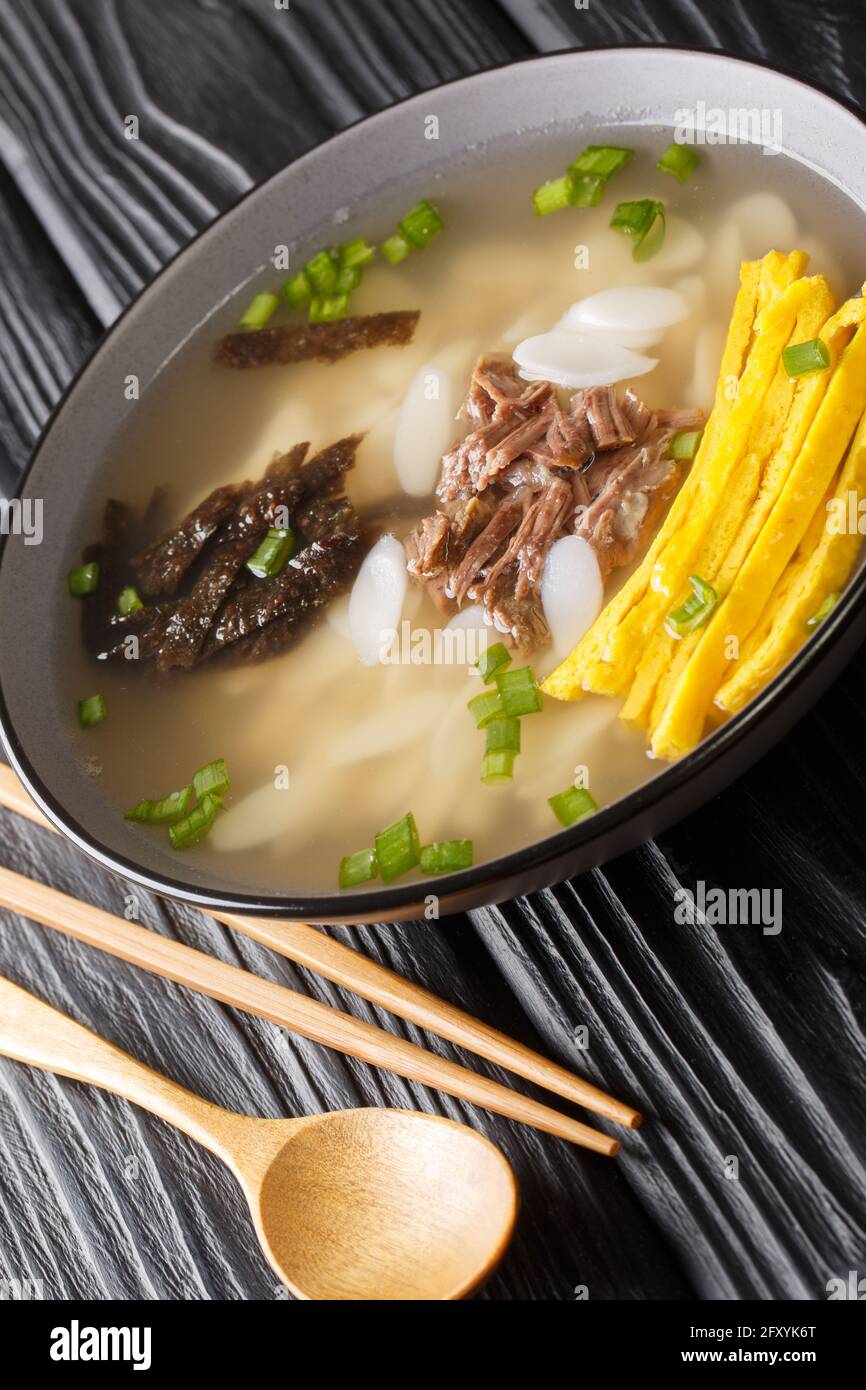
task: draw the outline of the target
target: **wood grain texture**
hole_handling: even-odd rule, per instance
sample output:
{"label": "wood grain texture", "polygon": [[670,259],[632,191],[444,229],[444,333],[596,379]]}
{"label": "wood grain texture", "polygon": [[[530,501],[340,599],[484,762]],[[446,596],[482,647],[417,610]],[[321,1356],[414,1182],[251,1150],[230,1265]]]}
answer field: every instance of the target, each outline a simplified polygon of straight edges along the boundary
{"label": "wood grain texture", "polygon": [[[191,1089],[234,1110],[275,1117],[371,1103],[410,1106],[469,1121],[502,1146],[517,1174],[524,1202],[514,1246],[484,1296],[495,1299],[569,1299],[584,1284],[592,1298],[822,1298],[827,1278],[862,1266],[866,1241],[866,874],[861,831],[866,772],[866,661],[861,654],[812,714],[745,779],[656,843],[553,892],[443,923],[354,929],[332,933],[645,1110],[648,1119],[612,1164],[355,1062],[7,916],[0,931],[0,970]],[[172,0],[7,0],[0,12],[0,478],[8,487],[60,389],[120,307],[173,251],[253,182],[360,115],[450,77],[533,51],[575,44],[663,41],[722,46],[789,66],[854,100],[866,101],[866,26],[856,0],[815,7],[799,0],[705,6],[690,0],[623,1],[579,11],[567,0],[292,0],[291,18],[263,0]],[[0,1066],[0,1276],[43,1278],[46,1297],[271,1298],[275,1280],[252,1238],[236,1186],[212,1157],[124,1103],[6,1062]],[[144,924],[470,1065],[472,1059],[190,910],[140,894],[136,912]],[[130,887],[97,871],[66,844],[4,813],[0,820],[3,863],[121,914]],[[674,894],[701,881],[782,889],[783,929],[776,937],[752,928],[677,925]],[[125,114],[139,114],[142,138],[131,148],[120,127]],[[725,1177],[729,1157],[738,1159],[739,1177]]]}

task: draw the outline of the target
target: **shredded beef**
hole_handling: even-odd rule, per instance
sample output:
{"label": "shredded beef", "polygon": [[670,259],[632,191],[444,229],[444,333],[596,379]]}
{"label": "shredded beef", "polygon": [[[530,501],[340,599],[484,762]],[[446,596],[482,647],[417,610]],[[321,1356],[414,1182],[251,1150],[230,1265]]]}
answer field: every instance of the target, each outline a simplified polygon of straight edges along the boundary
{"label": "shredded beef", "polygon": [[550,548],[560,536],[577,533],[593,544],[604,577],[615,567],[628,564],[642,551],[681,478],[681,467],[668,456],[673,430],[701,424],[701,412],[652,410],[629,388],[620,399],[612,385],[576,391],[564,405],[552,383],[523,381],[512,360],[484,355],[476,364],[460,417],[474,427],[445,454],[438,488],[439,510],[423,520],[406,542],[409,571],[443,613],[451,615],[468,601],[481,603],[494,626],[519,653],[527,653],[550,638],[540,600],[541,577]]}

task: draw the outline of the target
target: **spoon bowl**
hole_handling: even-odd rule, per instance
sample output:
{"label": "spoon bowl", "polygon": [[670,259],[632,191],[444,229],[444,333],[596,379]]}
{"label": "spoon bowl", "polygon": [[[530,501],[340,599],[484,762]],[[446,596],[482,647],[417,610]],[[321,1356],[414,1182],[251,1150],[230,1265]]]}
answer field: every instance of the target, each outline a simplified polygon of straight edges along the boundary
{"label": "spoon bowl", "polygon": [[243,1174],[243,1161],[237,1166],[262,1247],[281,1279],[301,1298],[334,1300],[455,1300],[466,1296],[486,1280],[504,1252],[513,1229],[518,1203],[516,1183],[508,1163],[494,1145],[467,1127],[442,1118],[405,1110],[357,1109],[298,1121],[246,1123],[269,1125],[268,1142],[280,1144],[265,1168]]}

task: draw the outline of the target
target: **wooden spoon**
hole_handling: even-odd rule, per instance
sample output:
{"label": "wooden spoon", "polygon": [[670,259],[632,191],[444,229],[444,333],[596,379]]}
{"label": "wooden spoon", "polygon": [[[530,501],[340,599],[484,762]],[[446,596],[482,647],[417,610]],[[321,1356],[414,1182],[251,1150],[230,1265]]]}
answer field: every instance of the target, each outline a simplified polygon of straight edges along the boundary
{"label": "wooden spoon", "polygon": [[466,1126],[418,1112],[386,1109],[350,1109],[291,1121],[243,1117],[210,1104],[157,1073],[23,989],[0,977],[0,1054],[83,1081],[125,1097],[183,1130],[226,1162],[244,1189],[260,1244],[281,1281],[300,1298],[323,1300],[456,1300],[471,1292],[488,1277],[510,1240],[517,1211],[517,1188],[511,1168],[496,1146]]}

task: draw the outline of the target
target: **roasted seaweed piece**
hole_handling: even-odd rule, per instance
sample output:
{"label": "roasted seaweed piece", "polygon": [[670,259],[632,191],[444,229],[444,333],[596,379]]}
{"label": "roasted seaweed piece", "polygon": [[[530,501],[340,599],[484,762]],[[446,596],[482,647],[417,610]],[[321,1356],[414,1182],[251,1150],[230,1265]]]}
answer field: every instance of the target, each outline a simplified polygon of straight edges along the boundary
{"label": "roasted seaweed piece", "polygon": [[320,451],[307,465],[302,467],[308,444],[301,444],[276,460],[263,481],[238,487],[231,515],[205,545],[195,583],[188,594],[124,617],[113,616],[109,631],[100,631],[100,656],[123,656],[127,637],[134,634],[138,642],[138,660],[163,672],[195,666],[222,607],[247,593],[250,608],[261,602],[262,581],[252,583],[243,567],[270,525],[285,525],[289,515],[304,544],[341,531],[353,537],[360,535],[360,522],[347,498],[338,495],[346,469],[352,466],[362,435],[353,435],[340,440]]}
{"label": "roasted seaweed piece", "polygon": [[311,550],[315,545],[324,545],[337,536],[360,541],[361,530],[360,521],[348,497],[330,498],[317,496],[295,516],[296,523],[309,544],[277,574],[269,578],[260,579],[233,591],[215,619],[202,652],[203,659],[286,616],[307,590],[299,584],[298,573],[306,571],[312,560]]}
{"label": "roasted seaweed piece", "polygon": [[221,365],[241,369],[277,364],[284,365],[313,360],[332,363],[358,350],[383,346],[403,346],[411,342],[421,311],[395,311],[373,315],[351,316],[330,322],[310,324],[302,323],[227,334],[219,343],[215,359]]}
{"label": "roasted seaweed piece", "polygon": [[131,564],[138,580],[140,591],[145,595],[157,595],[173,593],[218,527],[230,517],[236,506],[242,489],[236,485],[218,487],[177,525],[149,545],[131,560]]}
{"label": "roasted seaweed piece", "polygon": [[289,563],[280,576],[283,614],[255,629],[250,634],[230,643],[209,642],[204,656],[232,664],[251,663],[267,659],[287,649],[301,636],[318,611],[335,597],[349,588],[360,567],[365,547],[361,536],[341,533],[315,542]]}
{"label": "roasted seaweed piece", "polygon": [[214,538],[213,548],[204,559],[204,565],[189,595],[179,601],[165,624],[156,660],[160,670],[166,671],[178,666],[188,668],[194,665],[212,623],[243,566],[252,554],[267,528],[281,523],[283,512],[290,514],[303,494],[304,486],[301,480],[301,466],[309,445],[303,442],[276,461],[267,477],[244,494],[231,516]]}
{"label": "roasted seaweed piece", "polygon": [[116,601],[124,582],[123,551],[130,525],[130,516],[127,508],[117,500],[108,498],[103,513],[103,540],[86,547],[83,556],[85,563],[95,562],[99,563],[99,580],[95,591],[85,597],[81,605],[81,631],[85,647],[95,651],[106,642],[113,616],[116,612]]}

